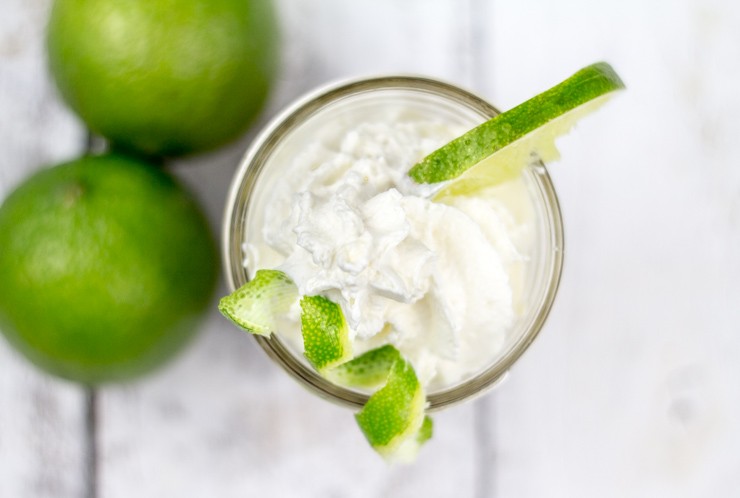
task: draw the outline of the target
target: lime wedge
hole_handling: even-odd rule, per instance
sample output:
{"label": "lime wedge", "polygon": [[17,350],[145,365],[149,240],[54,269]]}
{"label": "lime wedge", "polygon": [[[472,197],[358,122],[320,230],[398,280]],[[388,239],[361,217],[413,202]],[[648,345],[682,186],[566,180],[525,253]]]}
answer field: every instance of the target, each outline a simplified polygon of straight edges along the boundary
{"label": "lime wedge", "polygon": [[432,428],[431,419],[425,423],[426,396],[411,364],[398,353],[398,358],[390,368],[386,384],[372,395],[361,411],[356,414],[357,422],[372,447],[387,460],[392,461],[408,462],[413,460],[421,444],[431,437]]}
{"label": "lime wedge", "polygon": [[298,298],[298,291],[296,286],[286,274],[277,270],[259,270],[253,279],[229,295],[222,298],[219,303],[218,307],[221,313],[241,328],[253,334],[269,337],[276,329],[276,322],[278,317],[287,313],[290,307]]}
{"label": "lime wedge", "polygon": [[607,63],[601,62],[585,67],[559,84],[504,113],[498,115],[431,153],[409,170],[409,175],[416,183],[435,183],[454,180],[437,193],[437,199],[452,195],[470,194],[482,188],[504,182],[518,176],[522,169],[535,160],[552,161],[560,157],[554,143],[556,138],[568,132],[578,119],[599,107],[616,91],[624,88],[624,84],[614,70]]}
{"label": "lime wedge", "polygon": [[301,300],[301,326],[304,344],[304,354],[317,371],[323,374],[333,367],[350,359],[352,354],[348,328],[342,311],[339,305],[322,296],[304,296]]}
{"label": "lime wedge", "polygon": [[372,389],[381,386],[388,378],[391,368],[395,362],[402,359],[400,352],[390,344],[371,350],[340,365],[326,373],[327,379],[336,384],[345,386]]}

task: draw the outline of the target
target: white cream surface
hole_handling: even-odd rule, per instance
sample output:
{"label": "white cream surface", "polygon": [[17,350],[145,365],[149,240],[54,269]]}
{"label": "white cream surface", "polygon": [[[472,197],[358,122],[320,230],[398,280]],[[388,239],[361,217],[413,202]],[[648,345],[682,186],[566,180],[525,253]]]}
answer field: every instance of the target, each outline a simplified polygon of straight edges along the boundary
{"label": "white cream surface", "polygon": [[[502,198],[512,198],[503,186],[490,189],[475,197],[460,197],[447,204],[431,201],[429,187],[416,185],[405,173],[421,158],[466,130],[441,122],[390,119],[382,122],[361,122],[350,128],[308,143],[271,185],[262,213],[261,235],[245,243],[246,262],[252,274],[259,268],[276,267],[287,273],[297,284],[302,295],[322,294],[340,304],[348,322],[355,355],[388,342],[395,345],[413,364],[421,381],[432,390],[452,385],[488,366],[501,349],[515,319],[515,303],[522,268],[526,263],[530,227],[516,219]],[[301,348],[299,309],[296,305],[282,333],[300,352]]]}

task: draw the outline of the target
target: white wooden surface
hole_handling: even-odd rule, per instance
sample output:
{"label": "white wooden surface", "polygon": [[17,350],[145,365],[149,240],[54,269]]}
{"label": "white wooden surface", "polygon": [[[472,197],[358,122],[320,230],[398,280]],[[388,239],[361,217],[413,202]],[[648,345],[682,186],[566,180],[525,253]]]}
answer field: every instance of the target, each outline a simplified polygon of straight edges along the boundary
{"label": "white wooden surface", "polygon": [[[6,347],[5,341],[0,341],[0,498],[83,497],[86,481],[85,407],[83,391],[76,386],[50,378],[30,367]],[[0,199],[27,174],[40,166],[73,156],[83,147],[84,131],[55,99],[42,62],[42,42],[43,24],[46,17],[46,3],[20,0],[3,0],[0,24]]]}
{"label": "white wooden surface", "polygon": [[[496,429],[500,496],[535,497],[547,496],[664,497],[740,496],[740,325],[740,170],[736,161],[740,125],[740,6],[735,2],[697,0],[636,2],[541,1],[498,2],[492,28],[498,41],[494,48],[494,98],[506,108],[574,68],[600,57],[612,61],[630,89],[563,142],[563,162],[551,168],[561,199],[566,228],[566,268],[558,304],[544,334],[512,373],[510,382],[492,396],[498,422]],[[536,37],[521,37],[522,25]]]}
{"label": "white wooden surface", "polygon": [[[740,390],[735,386],[740,374],[740,262],[740,173],[732,146],[740,129],[740,9],[730,0],[588,2],[584,0],[406,0],[318,1],[278,0],[285,39],[283,73],[264,119],[302,92],[333,78],[383,72],[423,73],[456,82],[479,92],[506,109],[590,62],[605,58],[623,75],[629,90],[562,142],[563,162],[550,168],[561,198],[566,228],[566,266],[560,295],[546,328],[504,385],[483,399],[436,415],[436,435],[414,467],[389,468],[367,450],[349,412],[314,398],[283,375],[252,342],[212,312],[193,346],[179,359],[141,382],[98,390],[95,405],[94,439],[90,439],[89,409],[83,390],[35,371],[0,341],[0,497],[165,497],[236,496],[377,497],[385,496],[536,497],[726,497],[740,495]],[[84,147],[84,129],[57,101],[43,68],[42,32],[48,0],[3,0],[0,36],[0,198],[36,167],[73,156]],[[215,227],[219,225],[227,184],[250,137],[223,150],[172,166],[202,200]]]}

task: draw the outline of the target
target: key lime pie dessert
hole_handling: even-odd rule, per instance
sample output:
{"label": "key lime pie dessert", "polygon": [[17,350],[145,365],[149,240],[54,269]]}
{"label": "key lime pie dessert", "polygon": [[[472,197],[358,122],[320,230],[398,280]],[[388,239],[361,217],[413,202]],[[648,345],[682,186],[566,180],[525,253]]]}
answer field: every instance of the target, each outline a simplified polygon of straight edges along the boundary
{"label": "key lime pie dessert", "polygon": [[[553,243],[549,232],[560,227],[556,200],[543,198],[544,163],[559,159],[554,140],[569,130],[577,119],[595,109],[624,85],[609,65],[600,63],[584,68],[555,87],[506,112],[490,117],[468,93],[466,100],[437,81],[444,99],[421,83],[410,89],[388,77],[380,87],[360,82],[314,96],[277,119],[251,149],[231,194],[238,197],[248,183],[249,198],[241,217],[227,208],[227,244],[236,245],[245,283],[220,301],[219,310],[241,328],[260,337],[271,349],[275,343],[301,369],[338,392],[351,393],[359,406],[355,418],[372,447],[390,461],[413,461],[421,444],[432,436],[432,422],[427,409],[446,397],[471,385],[489,385],[502,365],[508,366],[529,344],[544,320],[557,287],[562,250]],[[233,224],[239,224],[241,240],[234,241]]]}

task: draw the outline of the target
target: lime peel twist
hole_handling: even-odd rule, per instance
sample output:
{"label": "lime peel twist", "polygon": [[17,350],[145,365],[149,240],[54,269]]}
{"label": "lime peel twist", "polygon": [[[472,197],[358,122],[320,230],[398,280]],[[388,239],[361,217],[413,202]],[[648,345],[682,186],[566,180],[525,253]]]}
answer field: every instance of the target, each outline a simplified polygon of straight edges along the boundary
{"label": "lime peel twist", "polygon": [[304,345],[304,354],[317,371],[323,375],[334,367],[347,361],[352,358],[352,350],[347,325],[341,307],[337,304],[322,296],[304,296],[301,300],[301,327]]}
{"label": "lime peel twist", "polygon": [[268,337],[277,329],[277,317],[288,312],[291,306],[298,297],[298,291],[296,286],[286,274],[277,270],[261,270],[256,273],[255,277],[246,284],[220,300],[218,307],[220,312],[235,324],[252,334]]}
{"label": "lime peel twist", "polygon": [[[424,414],[427,405],[426,396],[413,368],[395,347],[388,345],[378,349],[384,349],[383,359],[378,363],[388,368],[384,385],[371,396],[365,406],[355,417],[359,425],[372,447],[387,460],[406,463],[413,462],[421,445],[432,437],[432,423],[430,418]],[[372,350],[352,361],[362,360],[367,354],[371,360],[378,359],[377,350]],[[376,368],[372,368],[367,371],[370,376],[376,376]],[[389,364],[386,360],[394,356],[395,360]]]}
{"label": "lime peel twist", "polygon": [[[388,461],[409,463],[414,460],[421,445],[432,437],[432,420],[424,414],[427,404],[426,395],[412,366],[393,345],[385,345],[353,358],[348,329],[341,306],[322,296],[303,296],[300,301],[301,309],[301,326],[304,344],[304,355],[319,373],[336,384],[362,388],[380,388],[371,395],[363,408],[356,415],[356,420],[371,446]],[[249,333],[266,337],[277,331],[277,322],[279,315],[287,313],[298,298],[298,288],[286,274],[278,270],[259,270],[253,279],[220,301],[219,310],[235,324]]]}

